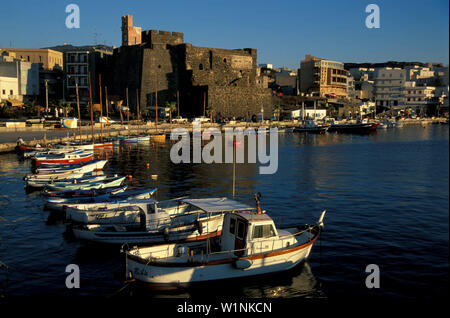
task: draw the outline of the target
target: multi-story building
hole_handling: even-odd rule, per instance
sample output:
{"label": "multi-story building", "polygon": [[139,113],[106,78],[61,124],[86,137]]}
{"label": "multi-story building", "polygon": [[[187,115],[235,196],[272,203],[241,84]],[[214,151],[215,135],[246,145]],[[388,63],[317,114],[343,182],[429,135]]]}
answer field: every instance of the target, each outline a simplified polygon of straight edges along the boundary
{"label": "multi-story building", "polygon": [[418,86],[415,81],[407,81],[405,84],[404,90],[405,106],[414,110],[421,109],[428,106],[435,105],[439,103],[439,99],[436,95],[436,87],[428,86]]}
{"label": "multi-story building", "polygon": [[347,97],[347,77],[348,71],[344,69],[344,63],[333,61],[323,59],[309,55],[306,55],[305,59],[300,62],[300,92],[308,94],[309,93],[320,96],[334,95],[338,97]]}
{"label": "multi-story building", "polygon": [[27,62],[40,64],[44,70],[48,70],[63,69],[63,54],[57,51],[49,49],[35,49],[13,48],[0,48],[0,52],[10,52],[15,54],[16,58],[20,59]]}
{"label": "multi-story building", "polygon": [[406,78],[406,70],[399,68],[394,68],[387,67],[376,69],[374,76],[374,98],[376,103],[376,107],[380,107],[391,108],[396,109],[404,107],[404,90]]}
{"label": "multi-story building", "polygon": [[283,94],[288,95],[297,95],[298,81],[297,71],[295,71],[288,69],[284,69],[280,72],[278,72],[274,74],[274,82],[276,86],[280,89]]}
{"label": "multi-story building", "polygon": [[31,98],[35,98],[39,93],[39,64],[28,62],[16,58],[14,53],[3,52],[0,58],[0,98],[7,100],[16,100],[21,102]]}
{"label": "multi-story building", "polygon": [[90,98],[89,91],[89,73],[91,77],[91,91],[93,103],[99,103],[99,76],[101,73],[102,79],[102,86],[109,85],[110,71],[107,66],[109,62],[108,59],[112,54],[112,50],[108,47],[104,46],[82,46],[78,47],[70,45],[64,45],[53,48],[58,50],[64,54],[64,73],[61,77],[61,87],[64,87],[62,94],[62,98],[73,105],[76,105],[76,84],[78,84],[78,92],[81,109],[84,112],[88,111],[87,107]]}

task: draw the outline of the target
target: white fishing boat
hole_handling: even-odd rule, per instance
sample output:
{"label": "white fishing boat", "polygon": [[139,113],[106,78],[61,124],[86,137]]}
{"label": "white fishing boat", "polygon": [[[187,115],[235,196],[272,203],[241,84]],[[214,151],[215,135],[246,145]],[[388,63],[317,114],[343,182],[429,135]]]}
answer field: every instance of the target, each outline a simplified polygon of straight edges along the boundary
{"label": "white fishing boat", "polygon": [[[175,218],[170,217],[169,213],[153,204],[149,204],[141,211],[139,225],[95,225],[91,224],[83,225],[75,225],[72,229],[74,236],[79,240],[98,243],[115,244],[162,244],[168,242],[193,241],[199,241],[214,237],[220,236],[222,232],[223,216],[223,211],[214,211],[206,212],[201,210],[196,213],[191,214],[187,217]],[[193,200],[183,200],[186,204],[191,204]]]}
{"label": "white fishing boat", "polygon": [[63,185],[53,183],[49,183],[45,188],[50,192],[60,192],[80,190],[91,190],[95,189],[96,190],[100,189],[113,188],[121,186],[124,181],[126,177],[124,176],[117,176],[112,177],[110,176],[102,180],[82,182],[78,183],[75,179],[75,181],[69,184]]}
{"label": "white fishing boat", "polygon": [[66,206],[66,220],[84,224],[138,224],[140,221],[140,216],[147,208],[149,204],[153,205],[153,210],[156,211],[156,206],[158,207],[158,211],[164,211],[170,217],[185,215],[198,212],[198,209],[192,210],[192,206],[185,203],[179,199],[175,199],[158,202],[152,199],[131,200],[133,199],[119,202],[109,202],[91,203],[72,205]]}
{"label": "white fishing boat", "polygon": [[34,174],[26,175],[23,179],[24,181],[35,180],[43,181],[44,182],[48,182],[60,180],[75,179],[81,178],[86,174],[82,173],[74,173],[69,171],[67,172],[55,173],[50,175],[42,174]]}
{"label": "white fishing boat", "polygon": [[94,196],[84,197],[78,197],[66,198],[56,197],[47,198],[46,207],[48,209],[59,211],[64,211],[68,207],[76,207],[82,204],[86,206],[88,204],[94,204],[98,203],[104,205],[107,203],[122,203],[133,200],[148,199],[156,192],[157,188],[149,189],[137,189],[129,190],[125,191],[128,186],[124,186],[122,191],[118,192],[116,191],[112,193]]}
{"label": "white fishing boat", "polygon": [[[257,212],[238,212],[225,214],[222,236],[216,246],[209,241],[168,244],[146,247],[134,247],[125,252],[126,258],[126,270],[127,278],[147,283],[156,288],[174,288],[186,286],[193,283],[240,278],[251,276],[281,272],[291,269],[307,259],[310,254],[312,247],[320,235],[323,226],[324,210],[316,225],[306,225],[282,229],[277,229],[271,217],[261,211],[257,200]],[[205,211],[217,210],[217,206],[211,207],[208,201],[197,200],[196,206]]]}
{"label": "white fishing boat", "polygon": [[139,142],[143,142],[150,141],[150,137],[152,136],[149,135],[141,135],[137,137],[137,141]]}
{"label": "white fishing boat", "polygon": [[74,179],[63,179],[59,180],[51,179],[52,180],[44,179],[34,179],[28,180],[26,181],[26,185],[27,187],[38,188],[44,188],[48,185],[52,185],[63,186],[71,185],[75,183],[84,183],[97,182],[105,180],[108,176],[107,175],[89,176],[84,175],[80,178]]}
{"label": "white fishing boat", "polygon": [[96,160],[85,163],[83,163],[72,165],[53,165],[53,164],[42,167],[42,165],[34,171],[38,174],[50,174],[67,172],[78,173],[89,173],[95,171],[102,170],[108,161],[109,160]]}

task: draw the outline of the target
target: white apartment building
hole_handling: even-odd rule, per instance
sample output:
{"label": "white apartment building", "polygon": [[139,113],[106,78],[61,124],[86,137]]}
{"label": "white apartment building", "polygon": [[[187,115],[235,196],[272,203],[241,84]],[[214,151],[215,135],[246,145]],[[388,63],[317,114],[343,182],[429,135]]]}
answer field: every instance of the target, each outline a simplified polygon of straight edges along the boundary
{"label": "white apartment building", "polygon": [[436,87],[428,86],[418,86],[415,81],[407,81],[405,84],[404,90],[405,106],[413,109],[414,110],[419,109],[426,106],[430,104],[435,104],[439,102],[438,98],[436,95]]}
{"label": "white apartment building", "polygon": [[374,97],[377,107],[384,107],[396,109],[403,108],[404,106],[404,90],[406,79],[406,70],[397,68],[384,67],[386,68],[379,68],[375,70],[374,79]]}
{"label": "white apartment building", "polygon": [[0,57],[0,99],[24,101],[24,97],[30,97],[39,95],[39,65],[35,63],[25,62],[10,56],[4,55]]}

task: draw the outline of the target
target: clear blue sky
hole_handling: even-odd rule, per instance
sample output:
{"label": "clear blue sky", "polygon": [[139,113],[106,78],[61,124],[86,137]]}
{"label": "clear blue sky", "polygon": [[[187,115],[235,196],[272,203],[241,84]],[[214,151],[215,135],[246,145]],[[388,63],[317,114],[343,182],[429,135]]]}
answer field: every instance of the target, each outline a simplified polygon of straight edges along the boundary
{"label": "clear blue sky", "polygon": [[[298,69],[300,60],[307,54],[344,62],[382,62],[390,60],[449,63],[449,0],[412,1],[400,0],[340,0],[330,1],[326,0],[306,1],[296,0],[276,1],[230,0],[226,1],[208,0],[125,1],[81,0],[57,1],[45,0],[5,1],[0,7],[0,47],[11,47],[37,48],[68,43],[75,45],[102,44],[119,46],[121,42],[121,16],[127,14],[134,15],[134,24],[143,28],[183,32],[185,41],[194,45],[229,49],[249,47],[258,49],[258,63],[270,63]],[[369,29],[365,28],[366,6],[374,2],[380,7],[381,29]],[[65,22],[67,15],[64,8],[72,2],[80,7],[81,29],[66,29]]]}

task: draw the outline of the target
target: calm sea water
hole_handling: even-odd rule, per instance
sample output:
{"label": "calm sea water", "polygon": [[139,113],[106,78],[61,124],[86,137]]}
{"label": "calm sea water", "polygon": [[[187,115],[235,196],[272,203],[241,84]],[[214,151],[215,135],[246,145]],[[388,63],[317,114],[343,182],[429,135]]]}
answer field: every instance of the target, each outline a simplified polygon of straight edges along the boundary
{"label": "calm sea water", "polygon": [[[215,284],[214,293],[225,296],[260,297],[285,297],[332,298],[336,296],[384,296],[396,298],[430,298],[448,296],[449,244],[449,131],[447,125],[431,125],[426,128],[415,126],[379,131],[374,135],[367,136],[332,134],[319,135],[279,134],[279,168],[275,175],[259,175],[257,164],[237,164],[236,194],[239,199],[251,203],[253,193],[260,192],[262,196],[261,206],[281,224],[315,223],[322,210],[326,209],[325,231],[313,248],[309,261],[289,272],[258,279],[239,280],[239,282]],[[147,295],[151,297],[185,297],[211,294],[211,290],[203,287],[168,293],[157,292],[132,284],[119,291],[125,285],[121,282],[124,260],[116,248],[81,244],[65,234],[66,227],[54,214],[44,210],[44,199],[38,192],[26,193],[22,177],[30,171],[30,162],[21,160],[16,154],[0,155],[0,261],[9,266],[8,271],[0,267],[0,293],[7,296],[38,295]],[[111,160],[107,167],[108,172],[133,175],[131,185],[138,187],[158,187],[157,198],[161,200],[188,195],[192,197],[232,196],[232,164],[172,164],[169,157],[171,141],[161,144],[150,143],[116,147],[107,155]],[[68,290],[65,286],[67,264],[76,264],[80,266],[81,288]],[[380,269],[380,289],[367,289],[365,267],[370,264],[377,264]],[[152,180],[152,175],[159,175],[157,180]]]}

